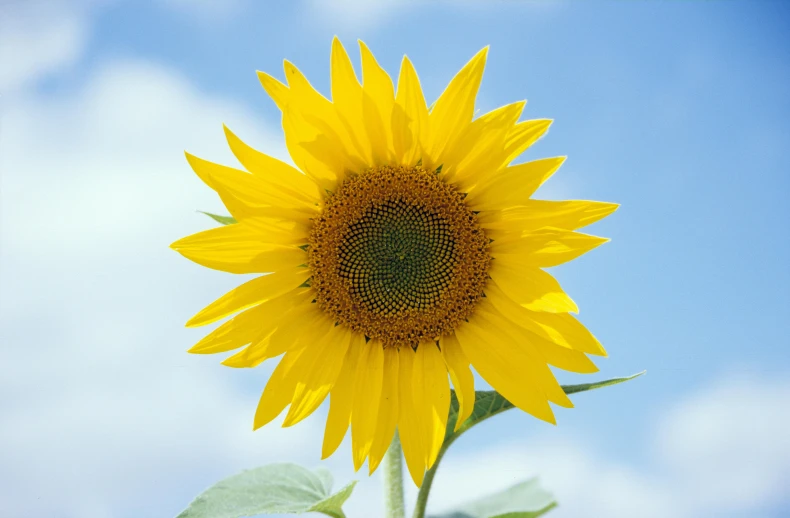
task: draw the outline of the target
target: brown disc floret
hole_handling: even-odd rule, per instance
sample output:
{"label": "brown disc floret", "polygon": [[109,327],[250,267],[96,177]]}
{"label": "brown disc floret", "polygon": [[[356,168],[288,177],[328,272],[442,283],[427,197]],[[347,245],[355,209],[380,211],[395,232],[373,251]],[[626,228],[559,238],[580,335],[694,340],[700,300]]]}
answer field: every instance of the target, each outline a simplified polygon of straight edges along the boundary
{"label": "brown disc floret", "polygon": [[316,303],[340,323],[383,343],[385,347],[407,345],[415,347],[420,343],[447,334],[470,315],[483,292],[489,265],[488,241],[474,214],[463,201],[463,196],[433,173],[420,167],[384,166],[345,179],[326,200],[322,214],[313,221],[308,250],[309,266],[313,273],[311,283],[317,294]]}

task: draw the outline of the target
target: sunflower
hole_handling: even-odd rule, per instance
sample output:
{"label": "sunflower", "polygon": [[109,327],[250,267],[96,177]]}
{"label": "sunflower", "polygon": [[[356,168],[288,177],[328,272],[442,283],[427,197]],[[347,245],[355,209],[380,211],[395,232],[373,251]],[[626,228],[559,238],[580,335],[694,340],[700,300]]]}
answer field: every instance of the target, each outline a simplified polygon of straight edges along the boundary
{"label": "sunflower", "polygon": [[204,355],[239,350],[222,362],[229,367],[248,368],[281,356],[264,390],[254,418],[254,430],[266,425],[289,407],[282,426],[292,426],[313,413],[329,395],[330,401],[322,451],[324,459],[335,451],[350,428],[355,470],[367,460],[371,474],[377,468],[397,428],[410,474],[418,487],[437,457],[446,432],[451,380],[460,405],[456,428],[471,415],[475,399],[473,370],[516,406],[544,421],[555,423],[550,404],[573,407],[548,365],[581,374],[598,371],[586,354],[606,355],[598,340],[571,315],[578,307],[545,269],[572,260],[607,240],[575,231],[612,213],[618,205],[591,201],[548,201],[531,199],[533,192],[559,168],[565,157],[510,164],[548,130],[551,120],[518,121],[526,102],[516,102],[474,118],[474,106],[489,49],[482,49],[463,67],[429,109],[414,68],[404,56],[396,88],[367,47],[361,41],[362,84],[337,37],[331,48],[331,101],[321,95],[292,63],[284,61],[286,84],[259,71],[260,83],[281,111],[286,145],[296,168],[253,149],[225,127],[227,141],[243,170],[216,164],[186,153],[188,162],[200,178],[216,192],[237,222],[182,238],[171,247],[197,264],[235,274],[263,274],[232,290],[194,316],[186,325],[202,326],[235,314],[189,350]]}

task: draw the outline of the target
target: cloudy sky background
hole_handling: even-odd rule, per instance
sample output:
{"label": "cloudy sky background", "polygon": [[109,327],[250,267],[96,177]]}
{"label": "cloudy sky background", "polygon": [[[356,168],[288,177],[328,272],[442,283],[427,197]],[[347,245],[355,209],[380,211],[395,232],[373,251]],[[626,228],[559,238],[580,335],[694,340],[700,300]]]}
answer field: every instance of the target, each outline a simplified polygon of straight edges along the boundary
{"label": "cloudy sky background", "polygon": [[553,517],[778,517],[790,515],[790,365],[789,175],[790,151],[790,7],[784,2],[647,2],[303,1],[266,7],[250,0],[43,1],[0,0],[0,503],[3,517],[89,518],[174,516],[204,487],[243,468],[284,460],[333,469],[338,486],[355,477],[362,480],[348,506],[348,516],[380,516],[379,475],[354,474],[347,443],[329,462],[319,463],[325,409],[295,428],[249,431],[256,402],[272,366],[242,372],[220,366],[219,358],[190,356],[184,351],[205,332],[182,327],[189,316],[239,282],[237,277],[192,265],[166,247],[178,237],[213,226],[197,209],[223,213],[219,200],[189,171],[182,150],[235,165],[223,141],[222,122],[258,148],[286,159],[278,112],[257,83],[255,69],[281,76],[283,57],[295,62],[322,92],[327,92],[330,37],[339,35],[357,63],[356,38],[364,39],[393,76],[405,52],[413,60],[430,101],[477,49],[492,45],[478,104],[481,111],[527,97],[526,118],[555,118],[551,131],[525,157],[569,155],[569,160],[540,193],[544,198],[599,199],[623,204],[614,216],[590,229],[613,242],[554,272],[581,307],[581,317],[611,353],[594,376],[559,374],[562,382],[576,383],[648,370],[648,375],[626,385],[575,396],[576,409],[557,409],[559,426],[551,427],[515,410],[486,423],[457,442],[442,465],[429,508],[435,510],[539,475],[562,504]]}

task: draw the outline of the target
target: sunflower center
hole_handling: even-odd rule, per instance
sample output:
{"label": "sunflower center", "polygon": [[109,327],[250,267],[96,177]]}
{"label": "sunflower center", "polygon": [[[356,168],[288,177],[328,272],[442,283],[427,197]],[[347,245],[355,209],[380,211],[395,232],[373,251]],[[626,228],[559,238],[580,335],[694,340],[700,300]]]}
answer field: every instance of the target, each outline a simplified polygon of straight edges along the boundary
{"label": "sunflower center", "polygon": [[381,340],[385,346],[413,346],[448,333],[471,314],[477,301],[482,295],[489,265],[488,240],[461,196],[454,188],[420,167],[380,167],[346,179],[327,199],[322,214],[314,220],[308,249],[309,265],[313,273],[312,283],[319,306],[338,321],[371,338]]}

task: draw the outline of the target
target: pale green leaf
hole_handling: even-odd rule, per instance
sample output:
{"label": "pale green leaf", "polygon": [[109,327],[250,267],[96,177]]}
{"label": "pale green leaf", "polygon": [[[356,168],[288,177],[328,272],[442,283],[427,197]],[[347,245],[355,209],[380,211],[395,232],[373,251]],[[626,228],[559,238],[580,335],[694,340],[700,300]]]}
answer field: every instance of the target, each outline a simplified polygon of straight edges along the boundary
{"label": "pale green leaf", "polygon": [[429,517],[430,518],[536,518],[541,516],[558,505],[552,494],[540,487],[538,479],[534,478],[511,487],[502,491],[462,505],[448,513]]}
{"label": "pale green leaf", "polygon": [[336,493],[331,493],[333,481],[331,474],[327,471],[322,469],[311,471],[298,465],[285,463],[269,465],[246,471],[222,480],[198,496],[177,518],[238,518],[269,514],[299,514],[309,512],[320,512],[334,518],[346,518],[341,508],[349,497],[356,483],[352,482]]}
{"label": "pale green leaf", "polygon": [[646,373],[646,371],[643,371],[630,376],[610,379],[586,384],[564,385],[562,387],[565,393],[569,395],[572,394],[592,390],[622,383],[636,378]]}
{"label": "pale green leaf", "polygon": [[[454,391],[452,391],[450,411],[446,433],[445,441],[453,435],[459,435],[472,426],[495,415],[514,407],[515,406],[495,391],[476,391],[476,398],[473,412],[460,428],[458,432],[454,432],[455,422],[457,418],[458,404]],[[586,384],[570,385],[563,385],[562,387],[566,394],[573,394],[626,382],[644,374],[644,371],[628,377],[615,378]]]}
{"label": "pale green leaf", "polygon": [[198,211],[210,217],[219,223],[223,225],[235,224],[237,221],[236,219],[230,216],[224,216],[211,213],[202,211]]}

